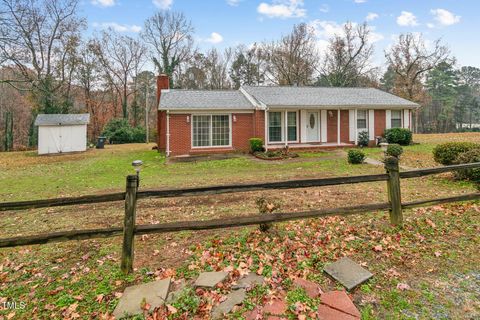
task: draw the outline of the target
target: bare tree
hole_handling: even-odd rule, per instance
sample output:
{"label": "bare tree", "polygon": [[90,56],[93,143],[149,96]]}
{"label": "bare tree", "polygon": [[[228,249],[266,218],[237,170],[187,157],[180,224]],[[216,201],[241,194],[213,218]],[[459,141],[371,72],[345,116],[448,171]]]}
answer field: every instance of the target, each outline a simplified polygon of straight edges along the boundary
{"label": "bare tree", "polygon": [[[439,39],[433,42],[433,44],[427,48],[425,41],[422,36],[410,33],[406,34],[401,34],[391,49],[385,52],[387,63],[395,73],[396,77],[394,92],[399,95],[407,99],[417,102],[422,102],[424,94],[423,83],[426,73],[434,68],[443,62],[451,64],[453,60],[450,56],[450,51],[447,46],[443,45]],[[417,130],[419,119],[419,110],[417,109],[415,116],[415,130]]]}
{"label": "bare tree", "polygon": [[230,88],[231,84],[228,75],[228,71],[229,65],[232,55],[232,48],[226,48],[223,54],[214,48],[213,48],[207,52],[205,59],[205,63],[204,68],[206,75],[208,85],[208,89],[223,89]]}
{"label": "bare tree", "polygon": [[145,47],[137,40],[128,36],[120,35],[111,30],[103,32],[101,38],[93,40],[92,49],[96,54],[104,71],[109,83],[113,86],[120,97],[120,101],[122,106],[122,113],[124,118],[128,118],[128,97],[136,92],[133,90],[129,90],[129,81],[135,79],[144,61]]}
{"label": "bare tree", "polygon": [[265,80],[264,71],[263,73],[264,63],[260,47],[255,43],[251,48],[241,45],[235,49],[233,61],[229,71],[229,75],[236,89],[243,85],[261,85]]}
{"label": "bare tree", "polygon": [[330,41],[328,49],[325,55],[323,63],[320,69],[320,78],[319,84],[337,87],[358,86],[362,85],[365,79],[373,78],[376,68],[372,66],[371,60],[374,50],[373,46],[370,42],[371,32],[366,22],[362,25],[354,26],[350,21],[343,26],[343,34],[335,35]]}
{"label": "bare tree", "polygon": [[75,64],[76,47],[78,46],[81,30],[85,25],[85,21],[76,15],[79,0],[52,0],[48,1],[30,0],[0,0],[0,50],[1,60],[10,65],[14,66],[20,73],[25,81],[29,82],[33,91],[35,100],[40,111],[48,113],[65,111],[59,98],[68,98],[72,75]]}
{"label": "bare tree", "polygon": [[193,34],[194,30],[190,22],[182,12],[162,11],[155,14],[146,20],[142,37],[152,50],[152,59],[159,73],[164,73],[170,76],[171,86],[173,86],[173,81],[172,76],[182,62],[185,62],[192,54],[195,50],[193,48]]}
{"label": "bare tree", "polygon": [[274,83],[280,85],[306,85],[312,83],[313,76],[318,60],[318,56],[315,44],[315,40],[314,29],[303,23],[295,26],[289,35],[283,36],[280,40],[268,44],[264,44],[263,49],[264,58],[267,64],[266,76]]}

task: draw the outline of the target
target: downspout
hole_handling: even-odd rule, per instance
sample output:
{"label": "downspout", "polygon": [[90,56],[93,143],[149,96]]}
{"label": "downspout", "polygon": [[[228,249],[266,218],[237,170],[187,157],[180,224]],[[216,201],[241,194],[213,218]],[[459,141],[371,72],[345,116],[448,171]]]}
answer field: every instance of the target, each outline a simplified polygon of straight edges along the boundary
{"label": "downspout", "polygon": [[[359,109],[355,108],[354,111],[354,125],[353,123],[354,129],[354,141],[355,145],[358,145],[358,131],[357,120],[358,116],[357,111]],[[369,112],[367,109],[366,114],[366,116],[369,120]],[[368,129],[368,121],[367,119],[367,127]]]}
{"label": "downspout", "polygon": [[170,135],[169,118],[169,110],[166,110],[166,157],[169,157],[170,155]]}
{"label": "downspout", "polygon": [[264,113],[264,125],[265,143],[265,151],[268,151],[268,117],[268,112],[269,108],[267,107],[266,106]]}
{"label": "downspout", "polygon": [[288,112],[286,109],[284,112],[284,131],[285,137],[284,135],[285,141],[285,147],[288,147]]}

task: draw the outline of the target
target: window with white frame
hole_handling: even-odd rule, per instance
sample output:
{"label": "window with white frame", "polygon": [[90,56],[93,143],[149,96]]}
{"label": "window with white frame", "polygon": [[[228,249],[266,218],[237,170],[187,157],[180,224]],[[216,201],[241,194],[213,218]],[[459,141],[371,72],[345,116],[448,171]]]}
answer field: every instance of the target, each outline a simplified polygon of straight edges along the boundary
{"label": "window with white frame", "polygon": [[367,110],[357,110],[357,129],[367,129]]}
{"label": "window with white frame", "polygon": [[391,110],[391,128],[401,128],[402,126],[402,111],[400,110]]}
{"label": "window with white frame", "polygon": [[271,142],[280,142],[283,140],[282,137],[282,112],[269,112],[268,115],[268,125],[269,123],[268,131],[269,135],[268,135],[270,143]]}
{"label": "window with white frame", "polygon": [[192,115],[192,143],[193,147],[223,146],[230,146],[230,115]]}
{"label": "window with white frame", "polygon": [[287,137],[288,141],[296,141],[297,139],[297,112],[295,111],[293,112],[287,112]]}
{"label": "window with white frame", "polygon": [[298,111],[272,111],[268,113],[268,142],[284,142],[286,138],[288,142],[293,142],[298,140]]}

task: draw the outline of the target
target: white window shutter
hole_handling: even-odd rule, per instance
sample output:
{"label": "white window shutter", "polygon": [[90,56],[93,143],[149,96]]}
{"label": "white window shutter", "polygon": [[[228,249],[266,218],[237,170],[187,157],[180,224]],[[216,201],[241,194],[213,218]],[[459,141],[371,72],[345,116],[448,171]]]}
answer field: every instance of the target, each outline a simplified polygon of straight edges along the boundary
{"label": "white window shutter", "polygon": [[355,133],[356,129],[355,122],[355,110],[350,109],[349,112],[349,141],[355,141]]}
{"label": "white window shutter", "polygon": [[409,130],[410,126],[410,116],[409,111],[408,109],[404,109],[404,115],[403,119],[404,119],[403,125],[404,123],[404,128],[408,128]]}
{"label": "white window shutter", "polygon": [[307,133],[307,117],[306,110],[300,110],[300,123],[301,137],[301,142],[306,142],[307,138],[306,139]]}
{"label": "white window shutter", "polygon": [[321,142],[327,142],[327,110],[321,110]]}
{"label": "white window shutter", "polygon": [[386,129],[390,129],[391,127],[391,110],[386,110]]}
{"label": "white window shutter", "polygon": [[374,110],[368,110],[368,126],[369,136],[369,140],[375,140],[375,123],[374,114]]}

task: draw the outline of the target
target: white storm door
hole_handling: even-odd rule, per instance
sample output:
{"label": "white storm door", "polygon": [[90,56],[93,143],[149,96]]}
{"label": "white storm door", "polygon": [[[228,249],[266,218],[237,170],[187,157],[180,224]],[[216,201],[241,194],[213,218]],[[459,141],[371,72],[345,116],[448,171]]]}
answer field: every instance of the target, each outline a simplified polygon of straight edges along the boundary
{"label": "white storm door", "polygon": [[320,131],[319,113],[318,111],[312,112],[308,112],[307,110],[306,117],[306,136],[307,142],[316,142],[320,141],[319,133]]}

